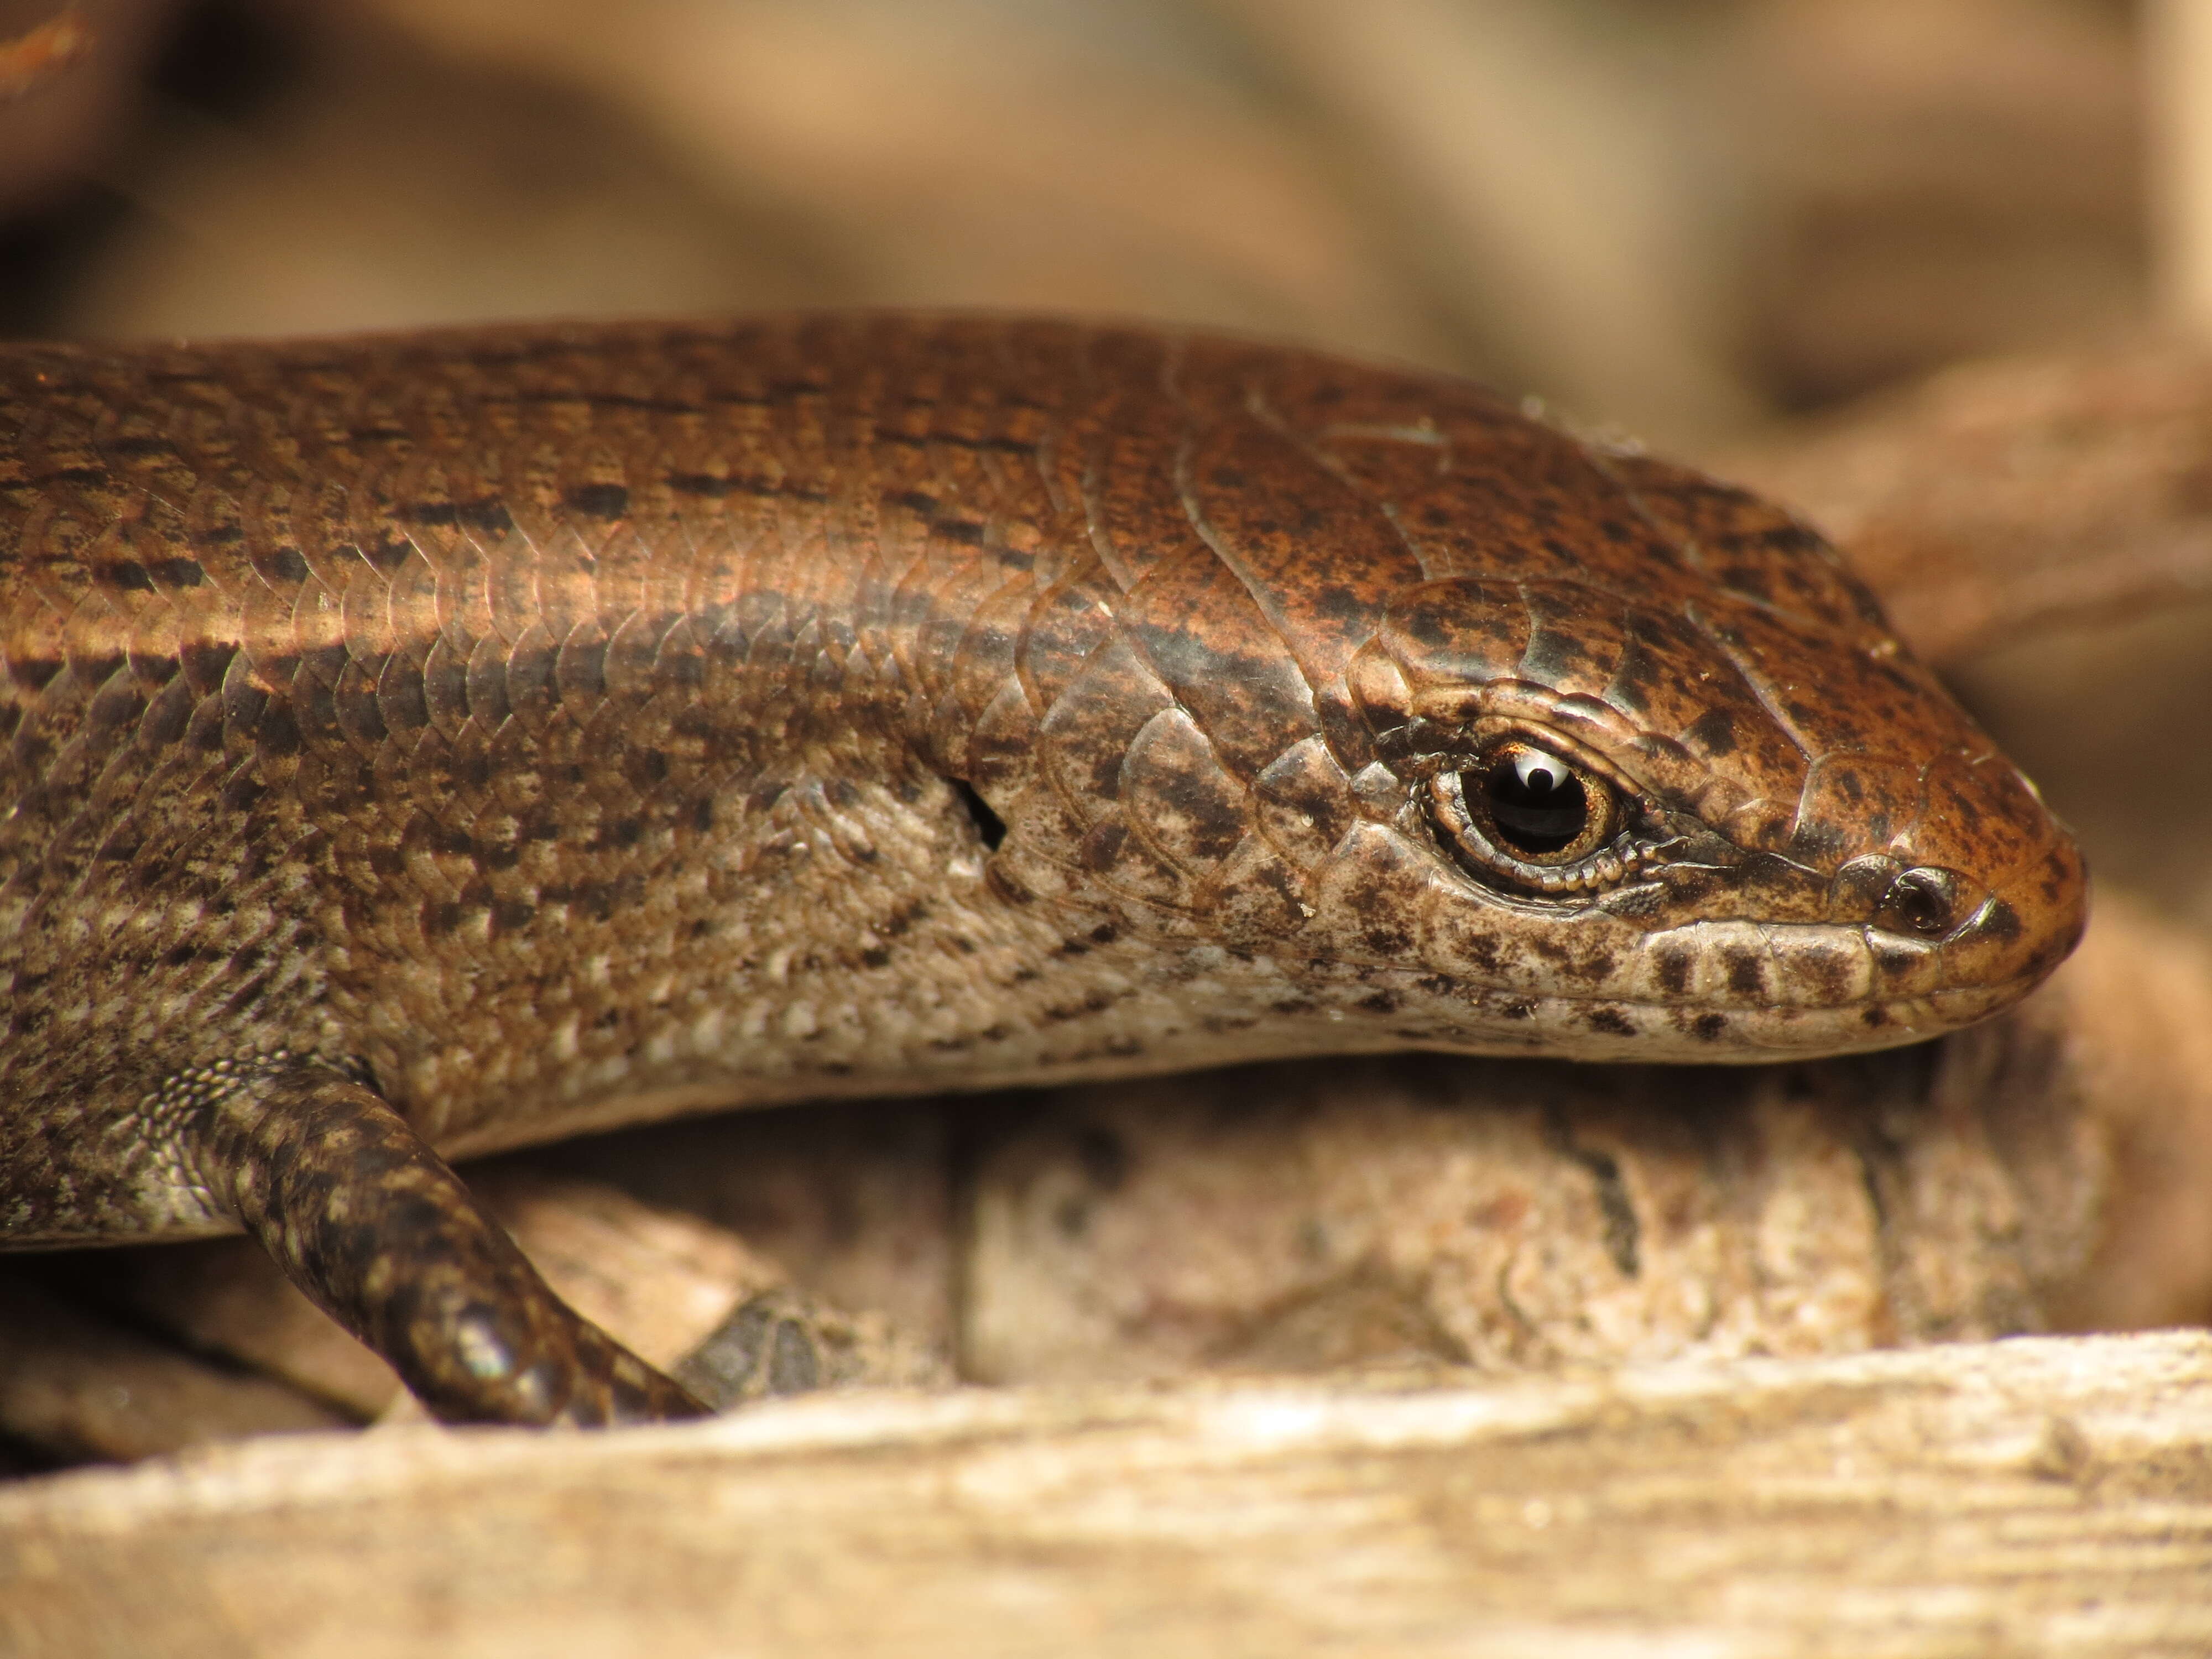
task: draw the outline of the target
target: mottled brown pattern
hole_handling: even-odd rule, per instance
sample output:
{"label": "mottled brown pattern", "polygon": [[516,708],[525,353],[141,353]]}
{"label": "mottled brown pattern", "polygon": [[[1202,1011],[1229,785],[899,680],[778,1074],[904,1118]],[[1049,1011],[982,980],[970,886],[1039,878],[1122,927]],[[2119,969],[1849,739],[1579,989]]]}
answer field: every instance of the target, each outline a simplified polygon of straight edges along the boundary
{"label": "mottled brown pattern", "polygon": [[[629,1359],[483,1253],[483,1220],[431,1150],[451,1154],[712,1106],[1150,1071],[1288,1053],[1404,1048],[1626,1059],[1753,1060],[1904,1042],[1972,1020],[2023,994],[2069,949],[2081,922],[2080,860],[2027,785],[1897,641],[1825,544],[1775,508],[1679,468],[1575,442],[1462,383],[1231,341],[1041,322],[848,316],[720,325],[533,326],[270,345],[0,349],[0,1235],[22,1244],[252,1227],[313,1292],[399,1358],[447,1415],[593,1418],[675,1407],[623,1394]],[[1569,891],[1492,881],[1442,843],[1429,787],[1503,732],[1540,738],[1632,800],[1644,837],[1629,866]],[[472,1297],[514,1316],[489,1391],[461,1382],[455,1308]],[[527,1380],[545,1352],[577,1375]]]}

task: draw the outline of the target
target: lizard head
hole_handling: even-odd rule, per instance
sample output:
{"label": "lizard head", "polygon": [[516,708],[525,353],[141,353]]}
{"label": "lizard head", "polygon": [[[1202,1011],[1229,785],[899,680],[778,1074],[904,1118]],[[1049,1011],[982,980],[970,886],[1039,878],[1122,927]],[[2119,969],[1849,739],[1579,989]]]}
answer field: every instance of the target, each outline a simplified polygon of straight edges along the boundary
{"label": "lizard head", "polygon": [[[2025,778],[1888,629],[1876,605],[1812,533],[1751,497],[1681,471],[1623,457],[1609,467],[1633,489],[1653,545],[1637,583],[1557,575],[1450,577],[1404,589],[1351,666],[1346,680],[1401,806],[1375,826],[1423,855],[1423,955],[1519,983],[1540,1018],[1583,1053],[1723,1051],[1755,1057],[1884,1046],[1969,1023],[2025,995],[2072,949],[2085,921],[2085,879],[2079,850]],[[1448,892],[1471,915],[1497,917],[1472,951],[1454,949]],[[1711,566],[1681,580],[1685,547]]]}
{"label": "lizard head", "polygon": [[1626,1060],[1759,1060],[1889,1046],[1968,1024],[2024,996],[2069,953],[2085,922],[2082,859],[2027,780],[1892,633],[1877,604],[1819,536],[1771,504],[1689,471],[1579,442],[1453,381],[1194,347],[1180,368],[1175,470],[1091,503],[1094,540],[1123,520],[1156,527],[1147,562],[1121,553],[1109,627],[1022,739],[1020,768],[1040,786],[1007,810],[1013,833],[999,866],[1158,940],[1184,940],[1194,984],[1235,984],[1248,1003],[1334,1023],[1328,1047],[1415,1047]]}

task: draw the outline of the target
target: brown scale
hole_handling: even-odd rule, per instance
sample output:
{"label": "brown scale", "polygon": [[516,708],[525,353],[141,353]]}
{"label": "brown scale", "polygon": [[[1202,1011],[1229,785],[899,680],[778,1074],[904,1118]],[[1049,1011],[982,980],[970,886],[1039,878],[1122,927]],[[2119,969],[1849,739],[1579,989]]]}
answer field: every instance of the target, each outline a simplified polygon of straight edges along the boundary
{"label": "brown scale", "polygon": [[[880,316],[706,325],[530,326],[272,345],[0,348],[0,1241],[20,1247],[246,1229],[447,1419],[596,1422],[685,1413],[696,1402],[560,1304],[451,1173],[445,1157],[712,1106],[1105,1076],[1290,1054],[1406,1048],[1625,1060],[1752,1060],[1907,1042],[2005,1006],[2050,971],[2081,925],[2080,859],[2027,786],[1889,635],[1876,608],[1816,537],[1753,497],[1640,456],[1589,449],[1460,382],[1236,342],[1053,323]],[[1633,857],[1567,878],[1505,827],[1498,769],[1530,745],[1566,767]]]}

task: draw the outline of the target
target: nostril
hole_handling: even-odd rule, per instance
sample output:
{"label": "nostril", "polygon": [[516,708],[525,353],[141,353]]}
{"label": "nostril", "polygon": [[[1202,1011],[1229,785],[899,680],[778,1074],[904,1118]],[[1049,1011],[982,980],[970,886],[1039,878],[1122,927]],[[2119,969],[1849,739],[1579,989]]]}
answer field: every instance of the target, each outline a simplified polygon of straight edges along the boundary
{"label": "nostril", "polygon": [[1958,913],[1960,882],[1952,872],[1933,866],[1907,869],[1894,878],[1876,910],[1876,925],[1925,938],[1939,937],[1951,931]]}

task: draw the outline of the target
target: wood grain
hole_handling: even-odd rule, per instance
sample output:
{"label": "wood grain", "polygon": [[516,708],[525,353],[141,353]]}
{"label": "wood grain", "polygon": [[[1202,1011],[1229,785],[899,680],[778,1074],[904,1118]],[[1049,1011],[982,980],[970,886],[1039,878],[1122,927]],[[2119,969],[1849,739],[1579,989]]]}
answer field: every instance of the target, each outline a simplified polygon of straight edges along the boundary
{"label": "wood grain", "polygon": [[2041,1340],[1838,1358],[1633,1369],[1610,1376],[1437,1389],[1255,1382],[1159,1391],[854,1395],[776,1404],[709,1424],[585,1437],[409,1429],[356,1439],[263,1443],[131,1471],[77,1474],[0,1493],[0,1642],[21,1655],[500,1656],[520,1653],[987,1656],[1078,1651],[1091,1656],[1765,1654],[1863,1656],[2203,1654],[2212,1636],[2212,1336],[2175,1334]]}

